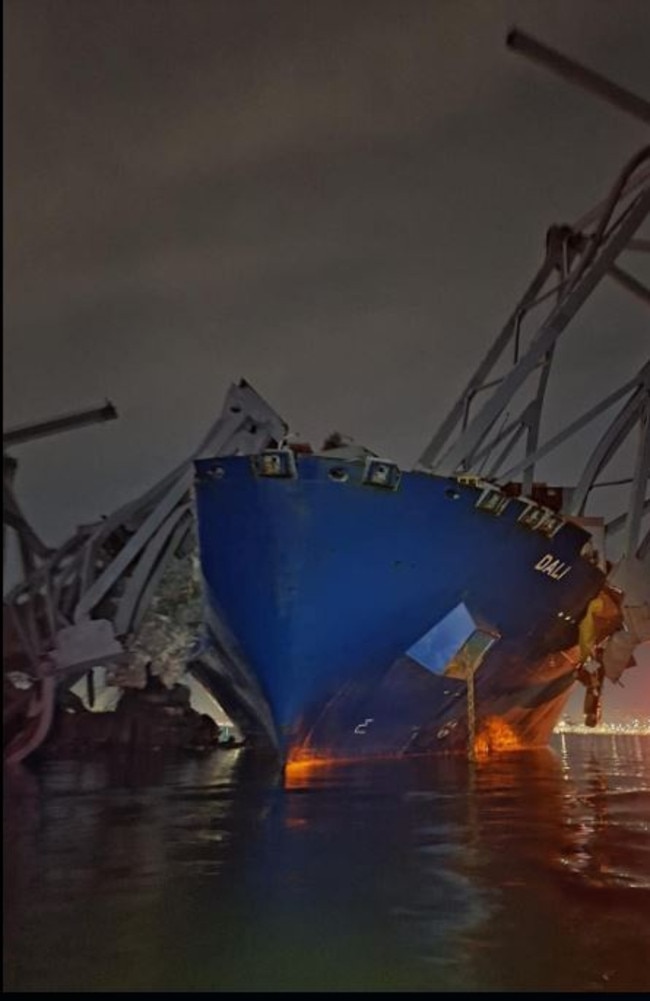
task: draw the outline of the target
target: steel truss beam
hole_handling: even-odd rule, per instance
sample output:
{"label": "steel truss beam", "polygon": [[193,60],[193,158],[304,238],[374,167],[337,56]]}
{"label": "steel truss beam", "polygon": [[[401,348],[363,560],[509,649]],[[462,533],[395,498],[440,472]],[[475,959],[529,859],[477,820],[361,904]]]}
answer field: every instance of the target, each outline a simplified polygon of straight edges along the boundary
{"label": "steel truss beam", "polygon": [[[503,481],[521,474],[524,493],[531,492],[536,463],[628,394],[632,394],[586,464],[573,495],[571,513],[582,513],[596,478],[635,426],[639,427],[639,442],[626,517],[625,551],[632,558],[648,550],[647,538],[640,542],[642,517],[647,510],[645,495],[650,463],[649,398],[650,365],[548,442],[539,442],[543,405],[557,343],[598,285],[608,276],[646,308],[650,300],[650,290],[618,260],[625,251],[648,252],[650,241],[638,233],[650,210],[650,147],[644,147],[628,161],[606,198],[571,226],[554,226],[548,231],[544,261],[522,298],[419,459],[419,467],[444,475],[469,473]],[[650,103],[516,30],[508,36],[507,45],[645,122],[650,120]],[[522,438],[525,443],[523,458],[505,465]],[[506,349],[512,349],[513,361],[508,368]],[[520,412],[511,418],[512,408]]]}
{"label": "steel truss beam", "polygon": [[194,458],[200,455],[252,454],[285,437],[287,425],[245,381],[230,387],[220,416],[193,454],[152,488],[99,523],[82,527],[55,552],[34,545],[25,578],[3,601],[36,675],[44,661],[63,671],[76,670],[88,663],[96,664],[112,662],[121,657],[131,637],[136,634],[170,558],[181,549],[193,527],[191,492]]}

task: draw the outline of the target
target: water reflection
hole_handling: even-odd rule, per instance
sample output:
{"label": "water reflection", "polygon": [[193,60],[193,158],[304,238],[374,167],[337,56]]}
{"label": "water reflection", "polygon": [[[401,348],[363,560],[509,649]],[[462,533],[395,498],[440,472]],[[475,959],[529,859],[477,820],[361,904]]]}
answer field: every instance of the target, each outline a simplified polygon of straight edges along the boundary
{"label": "water reflection", "polygon": [[554,750],[507,754],[473,767],[461,758],[338,764],[294,773],[286,788],[276,770],[241,751],[217,751],[211,758],[189,762],[149,761],[47,765],[5,785],[5,984],[8,989],[344,990],[644,990],[650,986],[645,955],[650,933],[650,739],[641,737],[563,737]]}

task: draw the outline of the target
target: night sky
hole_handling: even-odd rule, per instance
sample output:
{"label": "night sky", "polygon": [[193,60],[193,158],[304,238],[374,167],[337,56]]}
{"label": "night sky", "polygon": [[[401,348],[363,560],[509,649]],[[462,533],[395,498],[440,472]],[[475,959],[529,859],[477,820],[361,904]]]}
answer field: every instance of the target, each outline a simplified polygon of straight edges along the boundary
{"label": "night sky", "polygon": [[[641,124],[505,49],[505,34],[513,24],[631,89],[650,97],[650,5],[647,1],[357,0],[5,0],[5,423],[15,424],[113,400],[120,420],[22,447],[18,484],[27,509],[50,543],[135,495],[189,452],[218,411],[227,385],[243,375],[303,434],[318,443],[334,427],[405,464],[415,461],[538,266],[548,225],[575,219],[604,195],[624,161],[649,139]],[[611,285],[592,298],[559,355],[560,369],[552,384],[551,431],[634,373],[648,355],[647,310]],[[547,477],[575,479],[584,450],[568,451]]]}

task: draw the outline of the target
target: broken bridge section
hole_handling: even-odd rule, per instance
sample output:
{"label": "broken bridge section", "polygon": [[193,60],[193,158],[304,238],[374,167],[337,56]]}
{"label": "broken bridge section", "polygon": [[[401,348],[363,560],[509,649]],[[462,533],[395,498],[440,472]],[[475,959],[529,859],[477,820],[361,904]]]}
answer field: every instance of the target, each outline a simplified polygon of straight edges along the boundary
{"label": "broken bridge section", "polygon": [[[31,689],[22,688],[22,709],[17,711],[14,697],[11,708],[13,724],[9,735],[5,729],[5,760],[22,760],[46,737],[57,685],[71,686],[90,666],[115,666],[125,662],[168,563],[190,545],[193,526],[192,482],[195,457],[253,454],[284,438],[286,424],[250,385],[243,380],[228,390],[221,414],[192,455],[147,492],[95,524],[81,526],[62,546],[52,551],[40,539],[22,512],[13,490],[16,461],[5,455],[5,528],[16,532],[24,577],[4,598],[5,648],[3,652],[5,675],[22,676]],[[15,447],[38,437],[115,416],[114,408],[104,408],[9,431],[4,440]],[[21,718],[40,721],[40,726],[21,729],[16,722]]]}

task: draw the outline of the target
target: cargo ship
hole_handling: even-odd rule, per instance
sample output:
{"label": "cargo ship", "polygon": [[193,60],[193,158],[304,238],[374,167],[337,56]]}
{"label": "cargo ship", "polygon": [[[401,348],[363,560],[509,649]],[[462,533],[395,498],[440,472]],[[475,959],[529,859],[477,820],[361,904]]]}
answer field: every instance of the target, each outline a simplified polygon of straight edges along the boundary
{"label": "cargo ship", "polygon": [[409,470],[358,447],[326,447],[316,454],[301,446],[268,449],[257,455],[200,459],[195,464],[195,491],[201,565],[205,584],[206,628],[200,662],[221,665],[207,675],[227,711],[247,715],[242,728],[256,732],[287,761],[305,755],[335,757],[418,753],[466,745],[468,733],[468,676],[475,686],[479,741],[496,723],[521,747],[545,742],[563,708],[577,673],[580,627],[604,587],[605,573],[593,554],[589,533],[554,509],[475,477],[445,477]]}

